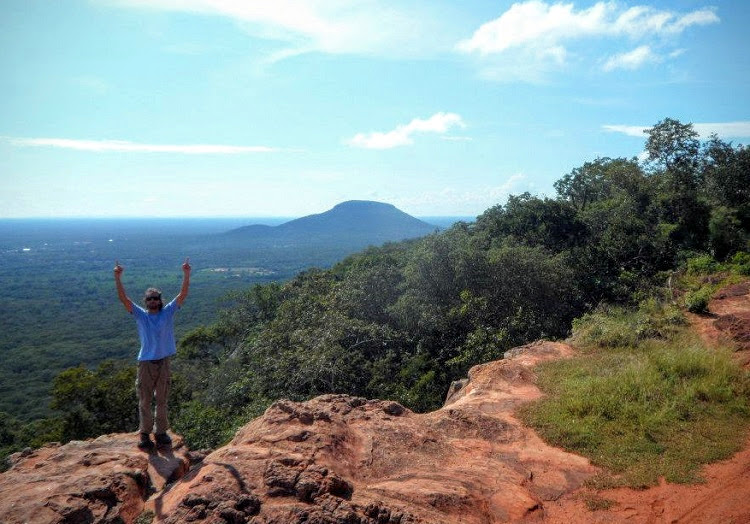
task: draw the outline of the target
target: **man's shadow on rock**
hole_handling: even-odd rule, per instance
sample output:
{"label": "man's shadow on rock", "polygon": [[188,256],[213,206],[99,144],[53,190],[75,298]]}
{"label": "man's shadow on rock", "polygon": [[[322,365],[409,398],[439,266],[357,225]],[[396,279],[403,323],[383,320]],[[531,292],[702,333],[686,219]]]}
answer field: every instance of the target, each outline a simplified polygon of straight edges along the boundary
{"label": "man's shadow on rock", "polygon": [[[158,495],[153,502],[154,512],[159,519],[166,517],[163,513],[163,498],[172,488],[177,480],[182,480],[188,482],[195,478],[207,464],[202,461],[189,471],[181,469],[175,465],[179,464],[186,468],[190,468],[188,462],[180,458],[175,456],[171,448],[167,449],[157,450],[149,454],[149,463],[153,468],[164,480],[164,484]],[[212,465],[223,467],[230,473],[237,483],[241,493],[250,493],[245,481],[235,466],[227,463],[223,463],[213,462]],[[162,471],[166,473],[170,467],[174,468],[167,478],[162,473]]]}
{"label": "man's shadow on rock", "polygon": [[185,473],[188,467],[188,463],[185,457],[179,457],[174,455],[172,445],[168,446],[162,446],[158,447],[149,453],[149,463],[154,472],[163,480],[161,488],[168,484],[180,479]]}

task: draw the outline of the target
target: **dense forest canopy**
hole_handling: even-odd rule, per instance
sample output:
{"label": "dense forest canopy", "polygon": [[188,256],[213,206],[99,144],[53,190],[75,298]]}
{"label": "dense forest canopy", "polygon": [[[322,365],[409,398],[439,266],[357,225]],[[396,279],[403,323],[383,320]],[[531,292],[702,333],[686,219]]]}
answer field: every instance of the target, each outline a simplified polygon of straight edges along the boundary
{"label": "dense forest canopy", "polygon": [[[216,323],[195,329],[182,338],[175,364],[176,375],[172,402],[173,426],[194,446],[213,446],[227,438],[238,424],[260,413],[271,401],[283,397],[299,401],[329,391],[398,401],[417,411],[439,408],[452,380],[463,377],[472,365],[501,357],[507,349],[540,338],[561,338],[569,334],[573,320],[602,303],[635,303],[693,257],[707,254],[722,262],[748,249],[750,226],[750,149],[710,137],[702,142],[691,125],[667,118],[647,130],[646,159],[599,158],[574,169],[555,182],[556,198],[543,198],[524,193],[488,209],[472,223],[458,223],[448,230],[419,239],[369,248],[325,270],[308,270],[283,283],[260,284],[233,295]],[[0,439],[8,449],[26,442],[80,438],[116,430],[129,431],[135,427],[135,395],[128,397],[131,369],[108,362],[94,371],[82,367],[69,369],[55,379],[53,389],[55,416],[15,432],[7,416],[0,423]]]}

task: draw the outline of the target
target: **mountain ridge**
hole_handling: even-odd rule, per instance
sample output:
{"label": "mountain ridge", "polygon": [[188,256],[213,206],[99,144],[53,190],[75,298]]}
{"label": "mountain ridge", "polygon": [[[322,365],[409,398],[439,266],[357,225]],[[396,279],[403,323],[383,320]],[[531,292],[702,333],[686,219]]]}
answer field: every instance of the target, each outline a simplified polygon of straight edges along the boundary
{"label": "mountain ridge", "polygon": [[339,203],[325,212],[305,216],[274,226],[253,224],[228,231],[226,235],[244,238],[269,238],[283,240],[303,239],[307,241],[324,240],[345,236],[369,240],[373,243],[391,241],[398,241],[423,236],[435,232],[439,228],[410,215],[387,203],[365,200],[350,200]]}

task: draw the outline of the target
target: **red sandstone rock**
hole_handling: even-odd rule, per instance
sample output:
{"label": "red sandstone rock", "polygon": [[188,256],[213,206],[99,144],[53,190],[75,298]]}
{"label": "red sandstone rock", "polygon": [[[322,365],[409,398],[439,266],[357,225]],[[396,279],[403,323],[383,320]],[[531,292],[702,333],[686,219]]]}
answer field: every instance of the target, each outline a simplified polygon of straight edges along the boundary
{"label": "red sandstone rock", "polygon": [[143,510],[145,501],[151,492],[163,489],[167,481],[176,480],[187,470],[188,462],[185,458],[180,437],[174,436],[173,449],[144,453],[137,448],[138,434],[113,434],[86,441],[74,441],[64,445],[49,445],[31,452],[15,454],[12,458],[13,466],[0,475],[0,521],[4,524],[26,523],[30,524],[132,522]]}
{"label": "red sandstone rock", "polygon": [[516,405],[541,395],[532,382],[532,368],[538,361],[568,355],[573,351],[564,344],[545,342],[519,348],[508,359],[472,368],[469,382],[449,400],[450,404],[437,411],[420,416],[393,402],[361,399],[342,395],[325,395],[304,403],[278,401],[263,416],[240,429],[231,443],[206,457],[202,464],[155,501],[154,508],[158,520],[168,522],[339,523],[369,524],[384,523],[488,523],[514,521],[542,516],[544,504],[579,486],[594,470],[585,459],[545,445],[530,429],[523,427],[512,413]]}
{"label": "red sandstone rock", "polygon": [[445,407],[429,414],[416,414],[392,401],[369,400],[342,395],[324,395],[300,404],[284,400],[274,403],[264,415],[239,430],[231,443],[207,456],[178,482],[166,484],[184,473],[188,462],[184,454],[146,454],[136,450],[136,435],[109,435],[90,441],[43,448],[16,460],[14,467],[0,476],[0,523],[133,522],[145,509],[154,512],[155,522],[400,524],[417,523],[492,523],[541,518],[544,504],[579,486],[595,470],[582,458],[548,446],[513,416],[514,407],[541,394],[533,383],[533,366],[541,360],[564,357],[573,351],[564,344],[542,342],[516,349],[504,360],[474,367],[467,382],[453,394]]}

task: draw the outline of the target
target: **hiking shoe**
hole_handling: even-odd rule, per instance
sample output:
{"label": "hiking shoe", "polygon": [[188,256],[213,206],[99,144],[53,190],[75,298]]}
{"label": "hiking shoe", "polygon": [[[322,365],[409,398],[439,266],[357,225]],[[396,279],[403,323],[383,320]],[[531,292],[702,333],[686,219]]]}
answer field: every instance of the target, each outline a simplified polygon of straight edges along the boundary
{"label": "hiking shoe", "polygon": [[163,447],[169,446],[173,443],[171,439],[166,432],[164,433],[159,433],[155,435],[156,444],[159,446],[165,446]]}
{"label": "hiking shoe", "polygon": [[140,440],[138,444],[138,448],[145,451],[152,450],[155,446],[154,442],[150,438],[149,433],[140,433]]}

